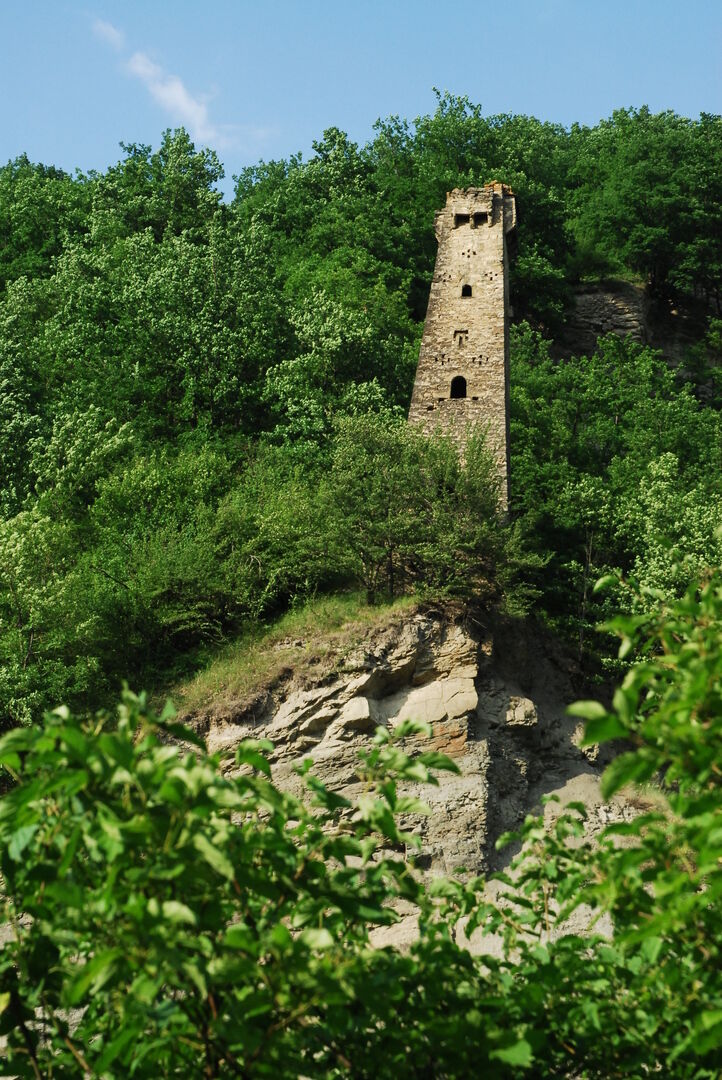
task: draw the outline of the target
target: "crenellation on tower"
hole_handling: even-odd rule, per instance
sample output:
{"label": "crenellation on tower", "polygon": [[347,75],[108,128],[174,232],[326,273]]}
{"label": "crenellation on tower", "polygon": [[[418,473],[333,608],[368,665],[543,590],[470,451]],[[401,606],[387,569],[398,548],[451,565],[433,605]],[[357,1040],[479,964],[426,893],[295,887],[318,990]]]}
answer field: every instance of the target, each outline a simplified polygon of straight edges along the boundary
{"label": "crenellation on tower", "polygon": [[487,442],[498,464],[502,509],[509,508],[509,350],[508,317],[509,313],[507,236],[516,226],[516,207],[513,192],[505,185],[495,181],[480,188],[455,189],[447,194],[445,207],[434,215],[438,249],[408,421],[422,427],[429,434],[437,430],[451,436],[462,449],[472,429],[480,424],[487,433]]}

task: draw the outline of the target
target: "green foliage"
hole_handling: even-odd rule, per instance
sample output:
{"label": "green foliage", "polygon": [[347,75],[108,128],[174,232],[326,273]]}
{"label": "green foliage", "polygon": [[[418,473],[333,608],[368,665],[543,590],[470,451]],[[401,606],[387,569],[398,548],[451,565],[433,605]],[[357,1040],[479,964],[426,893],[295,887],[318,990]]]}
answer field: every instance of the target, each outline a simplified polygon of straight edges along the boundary
{"label": "green foliage", "polygon": [[530,599],[520,574],[529,561],[518,529],[499,519],[494,471],[480,440],[470,442],[463,466],[450,442],[424,440],[393,412],[381,406],[373,384],[365,384],[347,404],[360,412],[337,420],[326,445],[300,440],[262,449],[243,463],[211,444],[173,452],[166,447],[127,458],[134,446],[129,430],[102,420],[98,409],[57,420],[52,439],[33,458],[38,496],[28,509],[0,523],[0,652],[5,666],[0,685],[0,707],[11,722],[26,721],[60,698],[79,708],[95,708],[128,676],[165,681],[175,665],[192,664],[194,652],[320,591],[362,584],[370,601],[416,589],[457,596],[479,596],[522,612]]}
{"label": "green foliage", "polygon": [[580,656],[590,642],[606,647],[593,628],[613,607],[606,594],[595,597],[591,588],[596,577],[612,570],[633,571],[644,585],[653,586],[670,596],[680,592],[706,565],[717,565],[720,544],[714,533],[720,519],[721,413],[700,403],[689,385],[680,382],[661,356],[649,348],[611,335],[601,339],[593,356],[554,362],[547,342],[525,324],[512,329],[511,458],[514,504],[539,552],[553,552],[548,568],[538,583],[547,614],[577,639]]}
{"label": "green foliage", "polygon": [[3,715],[13,722],[26,721],[53,700],[65,699],[93,708],[129,670],[150,669],[204,636],[217,639],[219,632],[218,569],[213,560],[212,513],[219,493],[228,483],[229,463],[212,449],[175,455],[163,450],[119,465],[109,476],[97,476],[100,465],[127,448],[124,432],[98,429],[93,411],[61,428],[39,470],[49,486],[29,509],[0,524],[0,652],[3,662],[0,695]]}
{"label": "green foliage", "polygon": [[[451,970],[440,980],[419,979],[421,964],[397,953],[369,951],[369,926],[394,922],[393,899],[420,899],[420,883],[406,861],[381,857],[387,845],[414,846],[414,837],[400,827],[396,815],[422,811],[417,798],[400,793],[400,782],[434,782],[434,770],[456,768],[441,754],[421,751],[407,756],[398,741],[424,730],[407,722],[393,738],[381,730],[358,769],[364,792],[353,806],[305,774],[310,807],[280,792],[269,780],[268,744],[247,742],[238,747],[234,776],[222,775],[218,760],[168,744],[169,737],[197,741],[166,715],[157,721],[142,701],[126,694],[116,725],[104,718],[82,725],[64,709],[48,716],[42,729],[15,731],[0,743],[1,763],[19,780],[0,805],[6,916],[14,930],[0,965],[4,1011],[0,1024],[9,1041],[4,1064],[20,1077],[33,1076],[52,1068],[56,1076],[76,1076],[78,1067],[107,1076],[253,1075],[257,1076],[338,1075],[357,1061],[359,1076],[393,1076],[411,1039],[420,1068],[446,1050],[462,1069],[478,1050],[448,1032],[437,1042],[437,1006],[459,1004],[460,1030],[473,1031],[477,1013],[470,1005],[468,983],[456,990]],[[402,1007],[400,1025],[388,1023],[393,1000],[414,987],[414,1010]],[[423,937],[439,958],[452,946],[432,922]],[[484,1038],[485,1051],[509,1053],[507,1037]],[[456,972],[469,964],[460,953]],[[80,1010],[69,1025],[67,1009]]]}
{"label": "green foliage", "polygon": [[[324,133],[305,162],[299,155],[244,170],[230,206],[218,194],[221,165],[212,150],[197,150],[185,131],[165,132],[158,147],[123,145],[121,160],[102,174],[72,176],[20,157],[0,170],[0,373],[0,706],[13,722],[57,700],[94,709],[124,674],[141,680],[194,663],[193,653],[315,591],[361,582],[371,595],[413,587],[463,595],[471,589],[522,611],[536,595],[552,621],[575,638],[581,655],[609,645],[592,628],[616,601],[590,591],[595,575],[620,568],[671,594],[719,552],[712,528],[720,498],[718,330],[715,320],[675,376],[651,351],[606,340],[594,356],[555,365],[547,336],[561,327],[575,277],[608,271],[649,276],[659,299],[699,303],[705,320],[719,302],[720,120],[625,110],[593,128],[565,128],[523,116],[488,116],[467,98],[440,93],[435,111],[410,123],[394,116],[378,123],[368,145],[358,146],[336,127]],[[456,464],[448,447],[403,441],[396,421],[407,408],[435,254],[433,215],[450,187],[499,179],[512,185],[520,208],[510,287],[518,318],[512,386],[513,529],[497,522],[482,453]],[[217,484],[200,482],[210,467],[217,469]],[[188,480],[197,454],[198,482]]]}
{"label": "green foliage", "polygon": [[[663,1075],[711,1079],[722,1062],[719,785],[722,586],[718,573],[689,588],[704,567],[721,563],[720,303],[721,118],[623,109],[595,127],[566,129],[522,116],[487,116],[468,99],[441,93],[433,116],[380,121],[366,147],[331,127],[305,162],[298,156],[243,171],[231,206],[219,197],[220,162],[181,131],[164,133],[159,149],[132,144],[106,173],[74,177],[21,156],[0,169],[0,724],[13,729],[0,743],[10,789],[0,802],[3,918],[13,933],[0,959],[0,1034],[9,1038],[5,1064],[16,1076],[224,1076],[395,1077]],[[595,847],[583,839],[582,807],[558,813],[550,830],[529,818],[495,903],[476,881],[423,883],[413,866],[409,816],[421,810],[410,788],[450,763],[400,743],[420,730],[380,731],[358,770],[364,793],[352,806],[304,774],[309,807],[271,784],[267,745],[244,745],[230,774],[183,731],[127,694],[116,719],[94,714],[127,675],[149,684],[189,670],[218,644],[304,599],[338,587],[362,587],[371,601],[409,591],[477,598],[523,612],[536,597],[550,621],[574,637],[581,658],[622,635],[618,663],[630,669],[609,708],[578,703],[590,741],[627,741],[604,778],[605,791],[656,781],[660,790],[639,794],[640,816],[610,827]],[[496,180],[511,184],[520,205],[511,299],[519,318],[512,340],[512,522],[500,520],[493,468],[478,436],[460,460],[447,440],[424,439],[404,425],[435,253],[432,218],[449,188]],[[562,327],[574,280],[611,273],[642,278],[661,307],[695,305],[708,330],[675,371],[651,348],[605,337],[591,356],[555,362],[549,336]],[[406,953],[369,947],[370,928],[392,922],[398,899],[418,904],[420,937]],[[499,933],[503,957],[476,959],[460,945],[464,929]],[[611,919],[611,937],[550,932],[584,911]],[[61,699],[72,705],[38,722],[45,708]]]}
{"label": "green foliage", "polygon": [[[722,744],[722,579],[717,571],[690,589],[680,600],[650,607],[650,597],[629,597],[648,614],[618,616],[607,628],[621,638],[620,654],[635,652],[637,659],[614,696],[611,711],[595,701],[577,702],[569,711],[585,719],[587,745],[625,738],[627,750],[615,758],[603,776],[602,789],[608,798],[626,785],[629,797],[637,784],[636,814],[608,825],[597,840],[583,839],[585,811],[581,804],[547,808],[547,827],[530,817],[518,835],[503,837],[498,843],[521,842],[522,849],[501,879],[507,885],[500,906],[481,906],[470,921],[504,934],[507,957],[514,958],[510,975],[509,1017],[524,1017],[524,1035],[535,1054],[535,1075],[603,1077],[655,1073],[678,1077],[710,1078],[718,1074],[722,1056],[722,990],[718,975],[720,960],[720,898],[722,894],[719,761]],[[583,936],[569,930],[573,913],[589,927]],[[594,931],[602,914],[610,919],[611,930],[599,935]],[[551,930],[563,936],[548,940]]]}
{"label": "green foliage", "polygon": [[29,442],[35,490],[39,497],[39,503],[50,516],[64,516],[74,520],[83,515],[96,495],[98,485],[118,460],[128,453],[132,445],[132,436],[129,423],[120,427],[114,420],[104,421],[100,408],[90,405],[84,413],[60,414],[55,417],[51,436],[46,440],[39,438]]}
{"label": "green foliage", "polygon": [[22,277],[44,277],[51,273],[55,257],[60,254],[69,237],[81,235],[87,231],[87,217],[92,189],[90,180],[79,175],[75,179],[55,167],[32,163],[24,153],[0,168],[0,296],[8,283]]}
{"label": "green foliage", "polygon": [[0,491],[0,517],[11,516],[18,511],[31,482],[31,447],[33,440],[37,439],[41,421],[32,411],[29,392],[24,384],[22,371],[16,363],[6,361],[0,363],[0,475],[4,478]]}
{"label": "green foliage", "polygon": [[[712,1080],[722,1061],[720,761],[722,730],[722,579],[716,573],[678,600],[645,615],[619,617],[611,628],[638,656],[608,710],[597,702],[579,702],[571,710],[586,719],[588,743],[626,737],[628,750],[614,760],[603,778],[606,793],[658,777],[656,790],[638,795],[638,815],[609,825],[594,843],[584,837],[584,806],[547,807],[548,822],[529,817],[516,837],[522,846],[492,894],[483,892],[484,881],[423,880],[414,867],[412,817],[424,811],[414,788],[455,765],[422,745],[429,728],[411,722],[377,732],[357,769],[361,794],[354,803],[323,787],[303,765],[304,801],[281,792],[272,782],[268,743],[243,742],[231,770],[205,754],[198,738],[126,691],[117,716],[80,721],[63,708],[0,739],[0,763],[12,784],[0,802],[3,919],[11,931],[0,961],[0,1032],[8,1038],[4,1065],[19,1077],[97,1075],[107,1076],[410,1077],[471,1075],[605,1078],[653,1074]],[[418,905],[420,935],[408,950],[370,947],[370,930],[395,922],[398,901]],[[502,941],[502,956],[472,955],[463,944],[470,933],[495,933]],[[584,934],[568,929],[571,914],[589,924]],[[605,935],[593,930],[602,914],[611,922]]]}
{"label": "green foliage", "polygon": [[719,280],[722,255],[719,233],[713,225],[722,197],[722,154],[720,138],[720,117],[703,114],[697,123],[670,112],[653,114],[645,107],[615,111],[611,119],[592,129],[573,127],[571,135],[572,159],[571,173],[579,185],[573,227],[581,252],[591,253],[593,263],[606,255],[608,271],[626,268],[643,274],[655,295],[665,299],[672,291],[697,295],[720,304]]}
{"label": "green foliage", "polygon": [[329,456],[313,470],[285,450],[262,453],[243,481],[222,505],[218,514],[218,538],[234,581],[232,593],[256,617],[281,603],[346,581],[362,584],[371,604],[383,594],[391,598],[412,587],[460,596],[485,596],[521,609],[526,597],[519,580],[521,567],[527,559],[517,530],[500,520],[495,474],[481,440],[471,441],[463,465],[448,440],[425,440],[394,413],[384,409],[338,419],[329,444]]}
{"label": "green foliage", "polygon": [[[407,428],[405,421],[380,414],[340,420],[334,444],[328,483],[329,499],[335,510],[340,548],[349,553],[356,578],[362,582],[372,603],[383,585],[391,598],[410,581],[439,593],[499,600],[501,584],[512,582],[522,556],[515,530],[502,521],[498,513],[498,485],[494,464],[480,437],[471,438],[462,463],[450,441],[440,438],[428,440]],[[522,593],[510,588],[506,598],[509,606],[523,606]]]}
{"label": "green foliage", "polygon": [[221,196],[214,186],[225,174],[214,151],[206,149],[197,151],[187,133],[180,129],[164,132],[160,148],[155,153],[148,145],[120,144],[127,157],[98,178],[93,190],[93,236],[103,242],[151,229],[156,240],[161,240],[166,234],[185,235],[199,242],[207,241],[209,229],[221,202]]}

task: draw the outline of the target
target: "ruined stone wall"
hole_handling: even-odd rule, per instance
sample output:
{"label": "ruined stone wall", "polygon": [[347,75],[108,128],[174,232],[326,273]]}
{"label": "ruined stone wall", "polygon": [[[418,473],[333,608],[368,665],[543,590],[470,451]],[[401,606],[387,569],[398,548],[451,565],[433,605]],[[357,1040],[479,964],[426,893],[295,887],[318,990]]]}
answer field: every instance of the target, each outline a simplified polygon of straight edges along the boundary
{"label": "ruined stone wall", "polygon": [[474,428],[481,427],[498,464],[501,506],[506,510],[509,496],[509,430],[508,263],[505,238],[516,223],[515,199],[509,188],[498,182],[480,188],[456,189],[447,194],[446,207],[435,215],[436,236],[439,245],[408,421],[421,426],[428,435],[437,430],[450,435],[461,449]]}

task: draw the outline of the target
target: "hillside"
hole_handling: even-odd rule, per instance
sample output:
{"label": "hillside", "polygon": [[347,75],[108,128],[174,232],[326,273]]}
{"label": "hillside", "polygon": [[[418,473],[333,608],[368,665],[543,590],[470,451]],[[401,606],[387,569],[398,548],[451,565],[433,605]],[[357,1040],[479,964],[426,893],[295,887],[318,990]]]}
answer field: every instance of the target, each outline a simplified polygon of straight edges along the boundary
{"label": "hillside", "polygon": [[499,865],[494,845],[501,834],[520,825],[527,813],[538,811],[542,794],[586,787],[590,798],[599,802],[598,780],[609,756],[579,748],[583,728],[565,709],[582,694],[584,679],[577,663],[539,626],[527,620],[503,618],[486,608],[448,602],[405,604],[379,610],[372,621],[348,606],[338,626],[328,627],[333,608],[314,603],[293,618],[290,637],[274,632],[235,652],[233,665],[221,661],[193,682],[171,689],[181,720],[202,735],[209,752],[231,755],[245,739],[270,739],[275,748],[270,756],[275,783],[299,796],[304,786],[297,770],[305,758],[313,761],[315,775],[333,791],[353,798],[362,789],[357,775],[359,751],[367,748],[378,724],[393,728],[407,718],[433,725],[432,748],[449,755],[460,768],[460,775],[441,775],[438,788],[424,793],[432,814],[416,822],[421,841],[418,864],[436,873],[452,873],[462,867],[472,874],[482,874]]}
{"label": "hillside", "polygon": [[[253,1076],[467,1077],[483,1066],[490,1076],[595,1077],[665,1071],[668,1076],[711,1078],[718,1069],[722,1044],[719,967],[719,774],[722,584],[717,572],[677,601],[615,622],[622,655],[635,655],[609,709],[598,701],[577,701],[571,712],[587,721],[584,738],[560,709],[576,670],[540,628],[503,620],[478,607],[420,605],[364,622],[339,619],[325,675],[318,668],[319,634],[299,672],[267,662],[266,692],[256,701],[227,699],[226,717],[199,709],[193,730],[126,691],[115,716],[75,717],[65,708],[0,739],[0,760],[13,781],[0,806],[3,965],[0,980],[6,1067],[19,1076],[64,1068],[110,1074]],[[543,819],[527,814],[517,831],[491,840],[543,791],[550,798]],[[598,782],[598,745],[625,740]],[[490,878],[461,872],[461,861],[485,870],[493,861],[500,870]],[[305,654],[303,638],[274,644]],[[208,757],[197,729],[221,752]],[[241,652],[234,657],[239,675],[250,666]],[[249,648],[270,648],[273,634]]]}
{"label": "hillside", "polygon": [[91,3],[1,3],[0,250],[0,1080],[722,1080],[722,2],[527,0],[510,4],[306,0]]}
{"label": "hillside", "polygon": [[[371,142],[360,147],[334,128],[318,139],[311,158],[262,163],[239,176],[234,201],[224,205],[215,187],[222,170],[214,152],[195,148],[185,131],[165,132],[158,149],[128,144],[118,164],[101,173],[71,175],[21,156],[0,169],[0,658],[0,707],[6,723],[26,722],[60,699],[91,710],[112,699],[123,678],[154,688],[205,665],[214,651],[311,594],[361,587],[371,600],[419,589],[456,596],[483,594],[511,612],[532,611],[567,638],[590,669],[608,661],[610,642],[593,629],[620,600],[599,602],[589,583],[618,570],[670,595],[720,554],[713,523],[720,518],[719,213],[722,190],[719,119],[626,109],[592,127],[565,128],[523,116],[488,117],[468,100],[441,94],[434,115],[381,121]],[[442,448],[425,450],[403,433],[434,258],[433,216],[448,189],[495,179],[512,185],[519,209],[517,253],[512,261],[512,520],[495,523],[493,482],[481,451],[463,476]],[[631,330],[640,343],[601,336],[607,331]]]}

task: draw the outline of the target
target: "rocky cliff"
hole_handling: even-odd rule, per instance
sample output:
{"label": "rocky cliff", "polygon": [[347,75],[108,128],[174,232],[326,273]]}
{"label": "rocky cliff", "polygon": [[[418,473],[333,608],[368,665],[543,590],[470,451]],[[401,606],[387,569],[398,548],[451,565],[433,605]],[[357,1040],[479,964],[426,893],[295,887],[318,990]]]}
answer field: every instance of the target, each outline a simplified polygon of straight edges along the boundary
{"label": "rocky cliff", "polygon": [[567,314],[564,328],[554,346],[554,354],[559,357],[590,355],[595,349],[598,336],[613,333],[623,337],[629,335],[635,340],[659,350],[674,364],[684,364],[692,347],[702,339],[707,330],[707,318],[716,312],[701,305],[681,310],[653,304],[643,286],[620,280],[610,280],[603,284],[581,284],[575,290],[572,305]]}
{"label": "rocky cliff", "polygon": [[422,839],[421,864],[432,872],[451,873],[462,867],[477,874],[494,868],[498,859],[493,845],[500,833],[515,826],[528,811],[538,808],[542,793],[568,790],[594,807],[600,805],[597,780],[601,765],[594,755],[580,751],[578,723],[565,715],[566,705],[580,695],[580,682],[574,665],[551,638],[534,625],[449,605],[441,607],[421,606],[391,618],[387,625],[373,628],[320,677],[304,682],[283,666],[283,643],[277,646],[281,675],[249,700],[227,704],[221,713],[209,709],[191,718],[213,751],[233,749],[244,737],[269,738],[276,744],[272,760],[275,782],[296,792],[300,783],[293,766],[307,756],[313,759],[315,774],[331,788],[351,795],[360,790],[356,769],[358,751],[366,745],[378,724],[393,726],[405,718],[420,718],[433,724],[433,746],[451,756],[459,766],[459,775],[441,774],[439,787],[425,787],[422,794],[432,813],[415,825]]}
{"label": "rocky cliff", "polygon": [[648,343],[652,335],[650,306],[644,290],[638,286],[621,281],[611,283],[607,286],[580,286],[575,291],[572,308],[569,312],[558,346],[562,355],[588,355],[595,350],[598,336],[615,333],[623,337],[627,335],[642,343]]}

